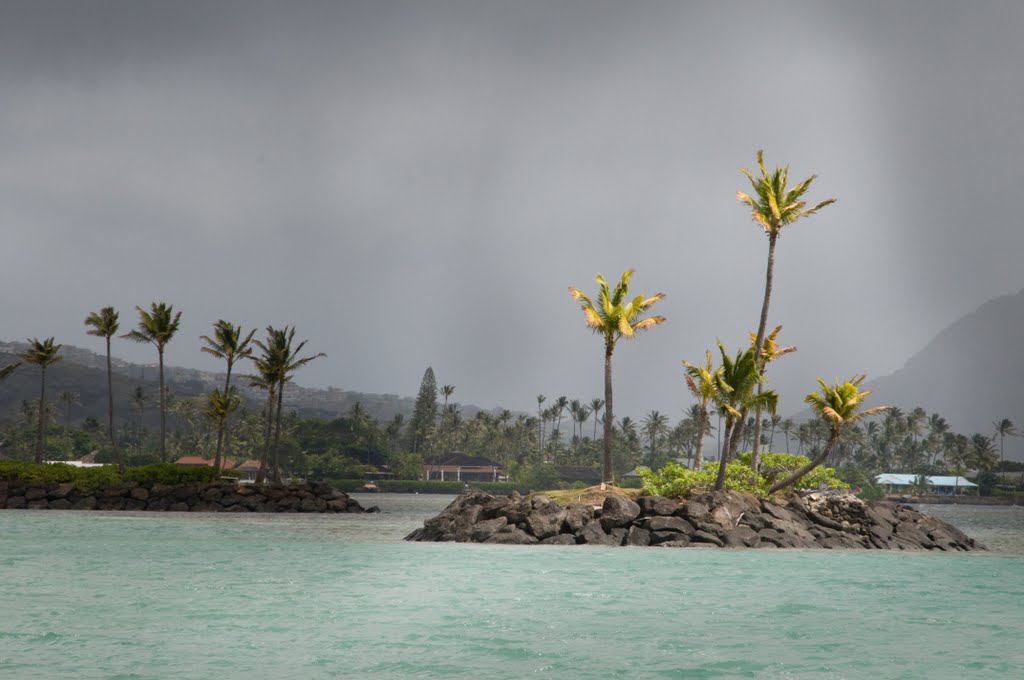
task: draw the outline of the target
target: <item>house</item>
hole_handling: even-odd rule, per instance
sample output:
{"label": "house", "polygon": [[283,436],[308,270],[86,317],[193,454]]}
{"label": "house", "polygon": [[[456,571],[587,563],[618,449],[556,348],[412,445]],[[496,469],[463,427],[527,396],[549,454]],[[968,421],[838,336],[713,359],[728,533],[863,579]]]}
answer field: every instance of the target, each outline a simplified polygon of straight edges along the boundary
{"label": "house", "polygon": [[245,461],[233,469],[239,472],[241,480],[254,481],[258,473],[260,465],[259,461],[250,459]]}
{"label": "house", "polygon": [[[960,476],[926,476],[925,480],[930,493],[936,495],[977,495],[979,486]],[[906,494],[918,486],[919,475],[895,473],[884,473],[876,476],[875,483],[884,489],[886,493],[895,494]]]}
{"label": "house", "polygon": [[489,459],[477,456],[471,456],[457,452],[427,459],[424,464],[424,479],[429,480],[475,482],[497,482],[504,474],[503,468]]}

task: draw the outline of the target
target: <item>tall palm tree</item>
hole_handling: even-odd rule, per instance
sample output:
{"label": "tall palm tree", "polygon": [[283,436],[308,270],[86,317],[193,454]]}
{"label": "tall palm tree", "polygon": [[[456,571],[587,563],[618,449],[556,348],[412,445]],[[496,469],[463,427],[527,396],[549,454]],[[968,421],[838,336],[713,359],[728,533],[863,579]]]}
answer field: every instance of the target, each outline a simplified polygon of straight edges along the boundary
{"label": "tall palm tree", "polygon": [[629,269],[623,272],[613,291],[600,273],[595,277],[599,287],[596,303],[586,296],[578,288],[570,287],[569,292],[572,298],[580,302],[587,326],[603,337],[605,347],[604,358],[605,417],[604,430],[604,468],[602,478],[602,483],[613,482],[612,455],[613,401],[612,382],[612,357],[617,342],[623,338],[632,338],[638,333],[665,322],[664,316],[643,316],[653,304],[664,298],[664,292],[645,298],[643,294],[629,299],[629,281],[635,270]]}
{"label": "tall palm tree", "polygon": [[149,312],[136,305],[139,316],[138,328],[120,337],[136,342],[153,344],[157,348],[159,363],[159,373],[160,439],[160,462],[166,462],[166,392],[164,376],[164,354],[166,346],[179,328],[181,312],[173,313],[173,306],[162,302],[153,302]]}
{"label": "tall palm tree", "polygon": [[563,413],[569,403],[567,397],[563,395],[558,397],[553,405],[557,419],[553,429],[553,438],[554,436],[556,447],[560,442],[560,425]]}
{"label": "tall palm tree", "polygon": [[46,374],[48,367],[62,360],[63,357],[59,354],[62,345],[54,343],[54,337],[41,341],[37,338],[28,339],[29,349],[18,356],[25,362],[39,366],[41,370],[41,388],[38,409],[38,418],[37,435],[34,454],[36,463],[42,463],[44,455],[44,443],[46,420],[45,391],[46,383]]}
{"label": "tall palm tree", "polygon": [[257,339],[252,341],[263,352],[257,363],[263,378],[273,382],[276,392],[276,414],[274,418],[274,433],[272,447],[272,478],[275,483],[281,483],[280,468],[278,462],[278,451],[280,439],[284,388],[286,383],[292,380],[295,371],[316,359],[327,355],[320,353],[306,357],[299,357],[307,341],[303,341],[293,347],[295,328],[287,326],[278,330],[268,325],[266,343]]}
{"label": "tall palm tree", "polygon": [[448,399],[453,395],[455,390],[455,386],[451,385],[445,385],[441,387],[441,392],[444,399],[443,407],[447,407],[448,403]]}
{"label": "tall palm tree", "polygon": [[791,485],[826,460],[831,453],[844,429],[862,418],[887,410],[887,405],[861,410],[862,403],[867,396],[871,394],[871,390],[860,390],[859,387],[866,376],[856,375],[846,382],[837,381],[831,387],[819,378],[820,391],[807,394],[804,400],[818,417],[828,425],[829,436],[826,444],[814,459],[784,479],[777,482],[769,489],[769,493],[774,493]]}
{"label": "tall palm tree", "polygon": [[137,454],[142,454],[143,427],[145,407],[149,400],[149,398],[141,386],[134,389],[131,395],[132,404],[135,408],[138,414],[137,431]]}
{"label": "tall palm tree", "polygon": [[1000,467],[1001,472],[1004,459],[1004,437],[1008,436],[1012,437],[1019,436],[1015,426],[1010,419],[1005,418],[993,422],[995,432],[999,437]]}
{"label": "tall palm tree", "polygon": [[765,288],[760,319],[754,346],[760,348],[764,338],[772,289],[775,250],[777,241],[782,229],[800,219],[811,216],[823,208],[835,202],[836,198],[829,198],[808,208],[804,196],[817,176],[811,175],[791,188],[787,188],[788,176],[788,166],[775,168],[770,174],[763,163],[763,150],[758,150],[757,163],[760,174],[757,178],[746,167],[739,170],[749,179],[756,198],[738,190],[735,197],[750,207],[752,220],[762,228],[769,241]]}
{"label": "tall palm tree", "polygon": [[544,423],[543,414],[541,409],[542,405],[546,400],[546,396],[542,394],[538,394],[536,398],[538,409],[539,435],[538,436],[538,454],[543,450],[544,440]]}
{"label": "tall palm tree", "polygon": [[696,449],[693,466],[695,470],[701,470],[703,463],[703,456],[704,434],[709,425],[709,417],[708,406],[715,402],[721,379],[722,367],[714,368],[712,364],[711,351],[706,350],[706,362],[702,365],[695,365],[683,360],[686,373],[684,377],[689,390],[697,400],[697,426]]}
{"label": "tall palm tree", "polygon": [[732,460],[741,441],[745,414],[749,408],[758,407],[765,409],[774,414],[777,406],[778,395],[772,390],[758,391],[757,387],[763,379],[760,372],[753,345],[738,352],[734,358],[730,358],[726,351],[723,343],[719,340],[718,345],[722,360],[721,372],[717,378],[718,384],[714,398],[720,414],[725,418],[725,426],[722,452],[720,456],[718,472],[714,488],[719,491],[724,485],[727,465]]}
{"label": "tall palm tree", "polygon": [[108,400],[107,419],[107,434],[120,471],[124,472],[124,458],[118,448],[113,427],[113,414],[114,410],[112,378],[111,345],[111,339],[119,329],[119,315],[112,306],[102,308],[99,312],[91,312],[83,323],[88,327],[87,334],[105,338],[106,350]]}
{"label": "tall palm tree", "polygon": [[[214,325],[214,338],[205,335],[199,336],[206,344],[200,351],[226,361],[227,368],[223,391],[217,397],[219,405],[226,406],[230,402],[231,390],[231,377],[234,364],[237,360],[249,357],[252,353],[251,342],[256,329],[251,330],[243,339],[242,328],[224,320],[218,320]],[[215,470],[220,470],[224,441],[224,431],[231,415],[237,407],[237,404],[223,419],[210,417],[217,426],[217,442],[214,462]],[[208,406],[212,408],[213,403],[211,394]]]}

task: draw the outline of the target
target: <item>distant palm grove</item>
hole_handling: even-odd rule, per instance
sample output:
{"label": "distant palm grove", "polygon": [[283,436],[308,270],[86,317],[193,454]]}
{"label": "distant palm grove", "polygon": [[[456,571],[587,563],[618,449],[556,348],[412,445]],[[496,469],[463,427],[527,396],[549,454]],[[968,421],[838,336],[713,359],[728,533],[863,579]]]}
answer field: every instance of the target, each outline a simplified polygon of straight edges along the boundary
{"label": "distant palm grove", "polygon": [[[12,361],[0,363],[0,402],[11,375],[31,373],[37,381],[38,398],[22,400],[15,416],[0,424],[0,458],[43,461],[88,459],[124,467],[194,457],[225,471],[245,462],[258,466],[257,481],[289,478],[362,479],[372,476],[416,480],[457,454],[494,464],[506,479],[531,488],[556,488],[593,476],[593,481],[615,482],[639,468],[708,471],[702,485],[722,489],[740,469],[761,473],[762,452],[802,455],[801,467],[771,481],[770,492],[785,489],[822,464],[836,469],[836,477],[850,485],[870,488],[877,473],[902,472],[918,475],[974,474],[984,493],[1024,486],[1024,466],[1003,460],[1004,441],[1019,434],[1012,420],[995,413],[991,432],[955,434],[941,414],[867,404],[860,374],[830,385],[823,382],[804,398],[812,416],[800,423],[777,415],[778,396],[768,382],[771,364],[797,349],[780,343],[781,325],[769,326],[777,241],[781,231],[836,202],[830,198],[810,206],[804,201],[815,175],[789,186],[788,167],[766,168],[758,151],[756,173],[743,169],[753,193],[736,192],[769,242],[760,314],[748,338],[729,344],[711,336],[703,360],[693,364],[681,357],[673,368],[694,399],[692,404],[669,404],[638,419],[615,414],[612,358],[620,340],[635,338],[667,321],[649,310],[665,296],[630,293],[632,268],[610,283],[598,273],[595,296],[570,286],[570,297],[579,304],[585,326],[600,338],[602,355],[593,344],[594,368],[604,367],[604,389],[601,395],[537,394],[535,412],[517,413],[504,409],[464,414],[454,384],[439,384],[431,367],[424,373],[412,413],[379,422],[358,402],[342,413],[299,414],[288,398],[298,371],[324,354],[308,352],[293,326],[244,329],[222,319],[212,323],[209,334],[183,340],[178,334],[182,312],[162,301],[135,308],[130,322],[109,306],[86,314],[82,333],[103,339],[107,378],[101,389],[90,389],[90,400],[103,402],[104,419],[80,416],[81,394],[47,389],[48,371],[64,357],[56,338],[32,338]],[[179,344],[199,341],[201,350],[223,363],[223,383],[201,394],[179,394],[165,378],[165,354]],[[117,400],[111,361],[112,344],[125,340],[153,347],[158,372],[156,392],[143,381]],[[668,412],[685,414],[673,423]]]}

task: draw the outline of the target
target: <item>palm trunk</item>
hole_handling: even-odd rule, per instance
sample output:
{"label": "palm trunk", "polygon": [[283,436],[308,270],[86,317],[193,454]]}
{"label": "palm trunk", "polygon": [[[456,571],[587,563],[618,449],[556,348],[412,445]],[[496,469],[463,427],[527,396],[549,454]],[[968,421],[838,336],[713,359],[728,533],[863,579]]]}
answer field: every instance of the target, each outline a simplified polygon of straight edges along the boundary
{"label": "palm trunk", "polygon": [[604,439],[604,453],[602,483],[614,483],[614,477],[612,465],[612,443],[613,411],[612,376],[612,356],[614,349],[614,342],[606,340],[604,372],[605,404]]}
{"label": "palm trunk", "polygon": [[698,420],[698,435],[696,445],[696,450],[693,469],[700,470],[703,464],[703,450],[705,430],[707,426],[708,414],[706,409],[703,409]]}
{"label": "palm trunk", "polygon": [[[217,443],[215,453],[214,466],[216,471],[216,475],[219,476],[221,471],[223,445],[227,419],[227,417],[218,420],[218,430]],[[229,400],[229,393],[231,369],[231,362],[228,362],[227,374],[226,377],[224,391],[225,400]]]}
{"label": "palm trunk", "polygon": [[[769,248],[762,308],[760,316],[758,329],[754,345],[756,363],[762,376],[764,366],[762,356],[762,347],[766,330],[773,280],[774,256],[778,232],[772,229],[769,233]],[[754,440],[752,446],[751,468],[756,472],[759,467],[759,445],[761,429],[761,412],[759,407],[755,412]],[[761,388],[759,384],[757,393],[761,394]],[[746,410],[744,410],[744,419],[746,416]]]}
{"label": "palm trunk", "polygon": [[46,368],[45,364],[40,364],[41,368],[41,390],[40,395],[36,444],[35,451],[35,461],[38,465],[43,463],[44,453],[45,419],[45,396]]}
{"label": "palm trunk", "polygon": [[119,450],[113,428],[113,398],[112,375],[111,350],[110,336],[106,336],[107,354],[108,401],[108,435],[110,439],[113,452],[121,473],[125,471],[125,462],[122,452]]}
{"label": "palm trunk", "polygon": [[730,447],[729,443],[731,439],[733,425],[735,418],[728,416],[726,418],[725,433],[725,446],[723,447],[719,456],[719,467],[714,488],[716,491],[722,489],[725,481],[728,452]]}
{"label": "palm trunk", "polygon": [[796,471],[784,479],[776,483],[769,489],[768,493],[772,494],[791,485],[825,461],[832,451],[839,438],[839,432],[836,430],[832,432],[827,443],[822,452],[817,455],[813,460]]}
{"label": "palm trunk", "polygon": [[264,431],[264,446],[261,456],[259,468],[255,482],[260,485],[264,482],[266,475],[266,468],[270,450],[272,426],[273,420],[272,415],[275,398],[274,388],[268,389],[268,397],[266,409],[266,421]]}
{"label": "palm trunk", "polygon": [[[760,460],[760,442],[762,430],[761,410],[759,406],[755,410],[755,418],[753,436],[753,440],[751,450],[751,469],[755,472],[759,472]],[[762,391],[762,387],[759,383],[758,388],[758,396]]]}
{"label": "palm trunk", "polygon": [[272,479],[274,483],[281,484],[281,477],[278,456],[279,442],[280,438],[284,383],[282,382],[278,385],[274,436],[272,448]]}
{"label": "palm trunk", "polygon": [[160,398],[160,454],[161,462],[166,463],[166,420],[165,397],[164,375],[163,348],[159,346],[158,350],[159,360],[159,376]]}

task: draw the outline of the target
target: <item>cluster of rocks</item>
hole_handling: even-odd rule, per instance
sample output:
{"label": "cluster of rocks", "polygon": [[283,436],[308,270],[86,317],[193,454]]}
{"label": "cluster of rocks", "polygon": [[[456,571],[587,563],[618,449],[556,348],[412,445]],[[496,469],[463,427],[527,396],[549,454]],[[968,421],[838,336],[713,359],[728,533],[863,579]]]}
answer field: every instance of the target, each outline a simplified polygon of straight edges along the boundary
{"label": "cluster of rocks", "polygon": [[738,492],[719,491],[680,502],[662,497],[640,496],[635,502],[623,496],[608,496],[600,507],[580,502],[564,507],[547,497],[497,496],[474,490],[455,499],[445,510],[408,536],[405,540],[475,542],[479,543],[683,547],[832,548],[966,551],[986,549],[953,526],[903,505],[881,502],[865,502],[849,494],[815,494],[791,498],[785,505]]}
{"label": "cluster of rocks", "polygon": [[191,483],[171,485],[155,483],[147,484],[128,483],[91,489],[81,489],[72,483],[42,483],[0,480],[0,508],[15,509],[104,510],[210,512],[300,512],[313,513],[378,512],[376,506],[365,510],[355,499],[327,484],[311,483],[288,485],[253,485],[230,482]]}

